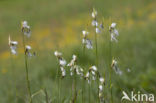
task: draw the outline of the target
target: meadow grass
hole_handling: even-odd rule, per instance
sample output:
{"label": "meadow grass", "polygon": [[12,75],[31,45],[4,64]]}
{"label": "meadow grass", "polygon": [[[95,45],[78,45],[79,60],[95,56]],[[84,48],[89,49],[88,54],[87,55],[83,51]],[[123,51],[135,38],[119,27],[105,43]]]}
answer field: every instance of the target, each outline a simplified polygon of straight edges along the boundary
{"label": "meadow grass", "polygon": [[[83,29],[90,19],[90,15],[93,6],[96,8],[100,16],[100,21],[104,16],[104,25],[105,29],[104,33],[98,35],[98,59],[99,63],[98,68],[105,78],[106,85],[104,91],[105,102],[109,103],[111,96],[109,88],[109,67],[114,56],[119,60],[119,66],[123,73],[122,77],[117,75],[112,70],[111,78],[113,101],[119,103],[122,96],[122,90],[129,91],[133,90],[135,87],[135,91],[148,92],[156,93],[155,83],[156,67],[155,63],[156,59],[155,51],[156,51],[155,43],[156,35],[155,24],[156,17],[154,8],[156,4],[154,1],[139,0],[134,2],[130,0],[122,1],[107,0],[87,1],[82,0],[76,1],[67,0],[66,2],[57,1],[53,0],[37,1],[38,5],[36,5],[36,1],[29,1],[18,0],[12,1],[6,0],[8,1],[0,1],[0,9],[1,13],[0,18],[0,40],[1,45],[0,50],[0,103],[22,103],[27,101],[27,94],[24,65],[23,58],[24,54],[19,50],[18,56],[13,56],[13,60],[11,63],[10,59],[8,47],[6,47],[8,34],[11,34],[13,38],[19,41],[19,49],[22,48],[20,34],[20,20],[28,20],[32,28],[32,37],[30,40],[30,44],[32,44],[36,52],[37,52],[36,57],[29,59],[28,63],[31,68],[29,70],[30,84],[32,93],[34,93],[42,88],[46,88],[45,95],[39,94],[33,97],[33,103],[39,103],[44,101],[48,103],[49,101],[56,102],[60,98],[59,102],[69,103],[73,96],[70,92],[72,85],[72,79],[74,78],[69,77],[62,79],[60,92],[61,96],[57,96],[58,90],[60,87],[55,79],[58,67],[57,61],[53,54],[54,50],[55,51],[58,44],[60,46],[59,51],[63,52],[64,58],[69,62],[71,59],[72,54],[76,54],[78,58],[77,62],[83,66],[87,70],[89,66],[96,64],[95,58],[96,58],[95,54],[91,51],[86,49],[83,50],[81,43],[81,31]],[[81,82],[81,79],[76,78],[77,83],[76,89],[78,93],[77,99],[77,103],[87,103],[90,99],[94,103],[98,98],[94,99],[97,95],[97,86],[92,83],[90,92],[88,95],[88,88],[85,83]],[[114,42],[111,50],[110,49],[110,45],[108,41],[109,37],[109,32],[108,27],[112,21],[117,22],[117,27],[119,30],[120,36],[118,37],[119,41],[116,45]],[[94,40],[94,31],[91,31],[91,39]],[[131,73],[127,72],[127,68],[131,68]],[[88,27],[88,30],[92,30],[92,27]],[[83,93],[81,98],[81,88]],[[109,55],[112,50],[112,56]],[[111,22],[109,21],[111,16]]]}

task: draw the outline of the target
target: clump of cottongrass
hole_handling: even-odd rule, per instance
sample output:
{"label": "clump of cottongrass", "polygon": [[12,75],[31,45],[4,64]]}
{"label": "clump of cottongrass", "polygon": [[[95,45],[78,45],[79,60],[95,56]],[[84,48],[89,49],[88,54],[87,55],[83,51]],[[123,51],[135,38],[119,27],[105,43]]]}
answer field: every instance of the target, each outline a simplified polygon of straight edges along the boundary
{"label": "clump of cottongrass", "polygon": [[97,20],[97,14],[98,14],[96,10],[94,8],[92,12],[92,17],[93,19],[91,25],[96,28],[95,29],[96,34],[100,34],[104,28],[103,23],[103,22],[99,24]]}
{"label": "clump of cottongrass", "polygon": [[32,36],[31,35],[31,31],[30,27],[27,22],[28,21],[23,21],[22,24],[22,31],[24,34],[25,35],[28,37]]}
{"label": "clump of cottongrass", "polygon": [[66,60],[62,57],[62,53],[61,53],[57,51],[55,51],[54,54],[57,58],[59,62],[61,73],[63,79],[66,75],[65,67],[66,65]]}
{"label": "clump of cottongrass", "polygon": [[96,79],[96,77],[98,73],[97,67],[95,66],[91,66],[84,77],[88,82],[89,86],[89,103],[90,103],[90,98],[91,92],[90,94],[91,90],[91,85],[92,81],[95,81]]}
{"label": "clump of cottongrass", "polygon": [[88,31],[83,30],[82,33],[83,34],[82,45],[83,43],[85,47],[89,49],[93,49],[92,42],[89,38],[88,40],[88,37],[87,37],[89,33]]}
{"label": "clump of cottongrass", "polygon": [[114,58],[111,65],[111,66],[113,70],[114,70],[116,74],[121,75],[122,75],[122,71],[118,68],[117,62]]}
{"label": "clump of cottongrass", "polygon": [[[67,63],[65,59],[63,57],[61,52],[55,51],[54,54],[57,58],[58,60],[61,73],[61,77],[64,78],[66,76],[66,72],[65,67]],[[58,103],[60,102],[61,98],[61,94],[60,93],[61,89],[61,85],[60,84],[62,83],[59,83],[63,80],[61,79],[60,81],[59,74],[59,69],[57,69],[57,73],[56,78],[58,75]]]}
{"label": "clump of cottongrass", "polygon": [[96,80],[97,68],[96,66],[91,66],[87,72],[85,76],[85,79],[89,82],[87,83],[91,83],[92,79],[94,82]]}
{"label": "clump of cottongrass", "polygon": [[118,42],[117,37],[118,35],[119,37],[119,33],[117,29],[116,28],[116,23],[112,23],[110,27],[109,26],[109,30],[111,37],[111,41],[113,41]]}
{"label": "clump of cottongrass", "polygon": [[84,74],[82,73],[84,72],[83,68],[82,68],[78,65],[76,64],[77,60],[77,56],[75,54],[74,56],[73,54],[72,59],[68,65],[66,66],[70,67],[70,75],[73,76],[74,76],[73,84],[74,94],[72,101],[74,103],[75,103],[77,96],[76,83],[76,75],[80,76],[81,80],[82,79]]}
{"label": "clump of cottongrass", "polygon": [[29,99],[29,102],[32,103],[32,96],[31,98],[32,95],[30,85],[29,77],[28,64],[27,58],[30,56],[32,56],[32,54],[30,52],[31,47],[30,46],[26,46],[25,44],[25,40],[24,35],[27,35],[25,36],[30,37],[31,31],[30,30],[30,26],[27,25],[27,21],[23,21],[21,25],[21,30],[23,34],[22,35],[23,46],[25,57],[25,65],[26,75],[27,87],[30,101]]}
{"label": "clump of cottongrass", "polygon": [[17,41],[12,41],[10,37],[10,34],[9,37],[9,43],[8,43],[10,47],[11,51],[12,54],[15,55],[17,54],[17,51],[16,51],[18,43]]}
{"label": "clump of cottongrass", "polygon": [[103,94],[105,81],[103,77],[100,77],[99,80],[99,95],[100,103],[104,103],[104,95]]}
{"label": "clump of cottongrass", "polygon": [[70,75],[73,76],[74,74],[74,72],[78,75],[82,77],[83,77],[83,68],[82,68],[78,65],[76,65],[77,57],[78,56],[74,55],[73,54],[72,59],[68,65],[66,66],[70,67]]}

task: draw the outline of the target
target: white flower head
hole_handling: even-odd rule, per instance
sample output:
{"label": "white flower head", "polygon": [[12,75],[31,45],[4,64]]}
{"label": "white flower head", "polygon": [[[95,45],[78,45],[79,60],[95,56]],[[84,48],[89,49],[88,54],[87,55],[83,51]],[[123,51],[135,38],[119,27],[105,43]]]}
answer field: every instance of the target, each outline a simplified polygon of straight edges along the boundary
{"label": "white flower head", "polygon": [[73,55],[73,60],[76,61],[77,57],[76,55]]}
{"label": "white flower head", "polygon": [[64,70],[62,73],[63,78],[66,74],[66,72]]}
{"label": "white flower head", "polygon": [[97,14],[97,12],[94,8],[92,14],[92,18],[96,18]]}
{"label": "white flower head", "polygon": [[95,71],[91,71],[92,75],[95,75],[96,74]]}
{"label": "white flower head", "polygon": [[85,38],[89,33],[88,31],[83,30],[82,33]]}
{"label": "white flower head", "polygon": [[112,33],[111,34],[111,41],[114,42],[112,41],[118,42],[118,40],[117,40],[115,35]]}
{"label": "white flower head", "polygon": [[96,26],[97,27],[98,26],[98,22],[95,20],[92,21],[92,26]]}
{"label": "white flower head", "polygon": [[68,65],[67,66],[71,67],[75,65],[77,58],[77,57],[78,56],[74,55],[73,54],[72,59]]}
{"label": "white flower head", "polygon": [[96,33],[98,34],[102,32],[100,30],[97,26],[96,28]]}
{"label": "white flower head", "polygon": [[114,34],[118,36],[119,36],[119,33],[117,29],[114,29]]}
{"label": "white flower head", "polygon": [[29,51],[32,49],[31,46],[27,45],[25,47],[25,55],[26,53],[28,57],[32,57],[33,56],[31,52]]}
{"label": "white flower head", "polygon": [[115,61],[114,59],[112,62],[111,68],[112,66],[112,69],[117,73],[115,74],[122,75],[122,71],[118,68],[117,63],[116,59]]}
{"label": "white flower head", "polygon": [[99,90],[102,91],[103,90],[103,86],[101,85],[99,85]]}
{"label": "white flower head", "polygon": [[61,53],[57,51],[55,51],[54,54],[56,57],[62,56],[62,53]]}
{"label": "white flower head", "polygon": [[127,72],[131,72],[131,69],[127,68]]}
{"label": "white flower head", "polygon": [[117,38],[116,40],[117,36],[119,36],[119,34],[118,30],[114,27],[116,27],[116,23],[112,23],[109,29],[111,37],[111,41],[113,41],[118,42]]}
{"label": "white flower head", "polygon": [[9,44],[11,51],[12,54],[16,55],[17,53],[16,49],[17,49],[18,42],[16,41],[11,41],[10,34],[9,36]]}
{"label": "white flower head", "polygon": [[116,27],[116,23],[112,23],[111,26],[111,28],[115,28]]}
{"label": "white flower head", "polygon": [[66,64],[66,60],[62,59],[60,59],[59,62],[61,66],[65,66]]}
{"label": "white flower head", "polygon": [[96,66],[92,66],[91,69],[95,71],[97,71],[97,67]]}
{"label": "white flower head", "polygon": [[31,50],[31,46],[27,45],[26,44],[26,49],[29,50]]}
{"label": "white flower head", "polygon": [[89,49],[93,49],[92,42],[92,41],[88,39],[84,42],[86,42],[86,47]]}
{"label": "white flower head", "polygon": [[32,36],[31,35],[30,25],[29,27],[27,21],[23,21],[22,24],[22,31],[24,34],[25,35],[28,37]]}
{"label": "white flower head", "polygon": [[89,72],[87,72],[85,77],[88,78],[89,78]]}
{"label": "white flower head", "polygon": [[23,29],[24,28],[28,27],[27,22],[28,21],[23,21],[22,24]]}
{"label": "white flower head", "polygon": [[102,77],[100,77],[99,80],[101,83],[102,85],[104,82],[104,78]]}
{"label": "white flower head", "polygon": [[112,65],[117,65],[117,61],[114,59],[113,58]]}
{"label": "white flower head", "polygon": [[62,77],[64,77],[66,75],[66,71],[65,71],[64,67],[61,66],[60,68],[62,73]]}

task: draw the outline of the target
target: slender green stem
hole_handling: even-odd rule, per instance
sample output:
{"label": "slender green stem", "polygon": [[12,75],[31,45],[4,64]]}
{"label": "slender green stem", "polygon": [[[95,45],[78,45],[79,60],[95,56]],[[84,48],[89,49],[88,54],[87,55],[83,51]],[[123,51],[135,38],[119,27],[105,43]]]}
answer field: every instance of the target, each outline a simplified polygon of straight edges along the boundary
{"label": "slender green stem", "polygon": [[44,93],[45,91],[45,97],[46,103],[49,103],[48,94],[45,88]]}
{"label": "slender green stem", "polygon": [[91,81],[89,84],[89,103],[91,103],[90,98],[91,100]]}
{"label": "slender green stem", "polygon": [[59,73],[59,69],[57,67],[57,75],[56,76],[57,80],[58,92],[58,98],[57,103],[61,103],[59,102],[60,98],[60,82]]}
{"label": "slender green stem", "polygon": [[109,47],[110,51],[109,49],[110,55],[109,60],[110,58],[109,62],[110,61],[109,65],[110,67],[109,66],[110,70],[108,71],[110,71],[109,75],[110,83],[110,87],[111,99],[111,103],[113,103],[113,99],[112,90],[112,70],[111,66],[112,58],[112,43],[110,39],[109,43]]}
{"label": "slender green stem", "polygon": [[25,58],[25,65],[26,75],[27,87],[30,101],[30,103],[32,103],[32,102],[31,94],[32,96],[31,92],[30,85],[29,77],[28,64],[27,59],[27,55],[25,51],[25,42],[24,35],[22,35],[23,39],[23,45],[25,57],[24,60]]}
{"label": "slender green stem", "polygon": [[74,75],[74,94],[75,98],[74,103],[76,102],[77,91],[76,90],[76,70],[75,68]]}
{"label": "slender green stem", "polygon": [[85,80],[83,78],[82,85],[82,103],[85,103],[85,99],[84,95],[85,91]]}
{"label": "slender green stem", "polygon": [[97,35],[95,31],[95,50],[96,60],[96,64],[98,68],[98,48],[97,39]]}
{"label": "slender green stem", "polygon": [[76,103],[77,96],[76,85],[76,69],[74,69],[74,73],[73,82],[73,96],[72,103]]}
{"label": "slender green stem", "polygon": [[99,92],[99,71],[97,74],[97,80],[98,92],[98,101],[96,102],[100,103]]}
{"label": "slender green stem", "polygon": [[62,77],[60,80],[60,92],[59,90],[60,98],[60,103],[62,103],[62,97],[61,93],[62,89]]}
{"label": "slender green stem", "polygon": [[[85,101],[84,96],[85,91],[84,93],[85,87],[85,80],[83,78],[82,83],[82,103],[86,102]],[[83,45],[83,54],[85,57],[85,45]]]}
{"label": "slender green stem", "polygon": [[[95,31],[95,49],[96,61],[96,62],[97,69],[99,64],[98,63],[98,48],[97,37],[97,33]],[[99,103],[100,99],[99,98],[99,90],[98,88],[97,97],[98,101],[97,99],[98,103]],[[99,76],[97,76],[97,89],[99,86]]]}

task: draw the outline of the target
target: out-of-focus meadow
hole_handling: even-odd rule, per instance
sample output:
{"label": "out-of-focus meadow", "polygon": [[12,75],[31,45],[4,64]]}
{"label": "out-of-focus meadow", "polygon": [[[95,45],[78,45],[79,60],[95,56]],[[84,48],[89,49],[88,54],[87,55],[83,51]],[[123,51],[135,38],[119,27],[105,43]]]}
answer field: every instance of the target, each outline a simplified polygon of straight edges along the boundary
{"label": "out-of-focus meadow", "polygon": [[[55,79],[56,73],[58,66],[56,57],[54,55],[54,51],[57,50],[62,52],[65,59],[69,62],[73,54],[78,55],[78,63],[85,67],[95,63],[94,50],[87,50],[85,55],[83,55],[82,44],[82,32],[86,27],[86,25],[91,23],[91,14],[93,6],[98,12],[98,19],[104,21],[104,33],[98,35],[98,39],[99,67],[100,72],[107,75],[107,62],[108,54],[108,44],[107,39],[109,34],[108,27],[112,22],[116,22],[120,35],[118,39],[119,41],[117,44],[113,43],[113,53],[119,62],[119,68],[123,71],[123,75],[119,76],[114,73],[112,78],[113,86],[113,98],[116,103],[120,102],[122,95],[122,89],[128,92],[133,91],[140,91],[144,93],[151,93],[156,94],[156,8],[156,1],[152,0],[0,0],[0,103],[25,103],[27,96],[27,91],[25,79],[24,59],[22,43],[21,29],[20,25],[21,21],[26,20],[31,27],[32,32],[31,39],[28,40],[33,49],[36,53],[36,56],[28,60],[31,88],[32,92],[36,92],[42,88],[46,88],[50,98],[54,101],[57,97],[57,87]],[[71,85],[69,77],[62,81],[62,87],[64,87],[61,92],[63,103],[68,103],[68,99],[70,98],[70,94],[68,95]],[[13,40],[17,40],[19,42],[18,49],[18,56],[10,56],[10,49],[8,45],[8,39],[9,33]],[[43,103],[44,97],[40,94],[33,98],[34,103]],[[90,35],[93,35],[93,31],[91,26],[89,26]],[[127,67],[132,71],[127,73]],[[94,35],[90,38],[93,39]]]}

